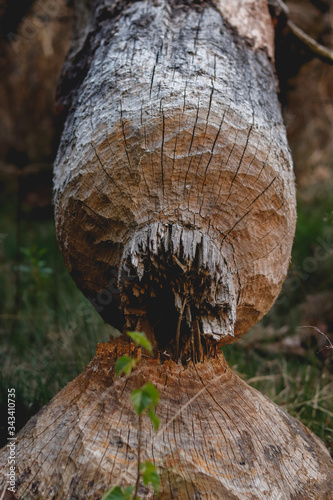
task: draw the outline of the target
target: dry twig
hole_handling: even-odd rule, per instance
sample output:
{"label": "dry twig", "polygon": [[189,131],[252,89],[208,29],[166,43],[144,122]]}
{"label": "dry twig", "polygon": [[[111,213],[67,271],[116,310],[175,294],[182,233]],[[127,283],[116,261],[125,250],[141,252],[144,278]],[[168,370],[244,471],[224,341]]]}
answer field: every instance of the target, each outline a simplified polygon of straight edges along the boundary
{"label": "dry twig", "polygon": [[293,22],[289,18],[289,10],[285,3],[281,0],[277,0],[277,2],[286,17],[287,21],[287,26],[296,37],[305,45],[309,48],[314,55],[326,63],[333,65],[333,51],[324,46],[320,44],[308,35]]}

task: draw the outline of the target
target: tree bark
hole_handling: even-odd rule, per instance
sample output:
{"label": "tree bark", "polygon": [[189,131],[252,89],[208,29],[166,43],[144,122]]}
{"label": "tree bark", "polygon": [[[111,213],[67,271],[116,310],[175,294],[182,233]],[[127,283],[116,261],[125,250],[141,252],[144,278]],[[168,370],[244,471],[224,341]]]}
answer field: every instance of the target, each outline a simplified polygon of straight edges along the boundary
{"label": "tree bark", "polygon": [[[130,328],[144,330],[156,348],[153,357],[142,356],[141,364],[128,379],[114,379],[115,359],[134,350],[132,345],[122,340],[99,345],[96,356],[83,373],[57,395],[17,436],[17,494],[34,499],[100,498],[111,485],[135,485],[139,441],[142,459],[153,459],[161,477],[161,499],[330,499],[333,469],[327,449],[310,431],[232,373],[216,346],[235,340],[267,312],[278,294],[288,267],[295,224],[295,191],[292,165],[278,101],[273,56],[273,29],[265,0],[255,2],[244,0],[239,8],[230,0],[203,1],[177,0],[132,1],[95,0],[92,10],[83,9],[82,22],[65,67],[60,89],[59,109],[64,117],[64,130],[55,165],[55,195],[57,234],[65,262],[75,281],[103,317],[122,331]],[[148,380],[157,385],[161,398],[156,412],[161,419],[161,430],[155,434],[148,419],[142,419],[142,434],[139,440],[137,418],[130,405],[129,392]],[[0,452],[1,484],[5,483],[7,450]],[[155,499],[153,491],[140,485],[139,496]]]}
{"label": "tree bark", "polygon": [[[161,500],[194,498],[224,500],[273,499],[294,500],[332,499],[333,469],[332,462],[322,442],[306,428],[257,391],[250,387],[230,370],[221,354],[204,363],[182,367],[171,361],[161,364],[159,360],[143,356],[140,364],[129,378],[115,379],[114,367],[116,359],[122,354],[135,354],[133,345],[120,340],[99,345],[96,355],[83,373],[67,386],[24,427],[17,436],[17,497],[28,499],[99,499],[111,485],[135,486],[138,449],[138,418],[131,407],[130,392],[148,380],[155,384],[161,397],[155,413],[161,418],[160,430],[155,434],[147,417],[142,419],[141,460],[153,460],[161,477]],[[0,485],[4,486],[8,452],[6,448],[0,452]],[[157,498],[153,491],[140,484],[139,497],[147,499]]]}
{"label": "tree bark", "polygon": [[180,351],[183,361],[195,324],[205,353],[216,343],[225,344],[242,335],[268,311],[278,294],[288,268],[295,223],[295,194],[292,164],[279,105],[273,59],[273,29],[266,2],[243,1],[240,9],[231,0],[186,2],[176,0],[138,1],[133,2],[97,0],[88,33],[77,42],[67,63],[61,86],[61,106],[67,118],[55,166],[55,199],[58,240],[67,266],[78,286],[91,301],[103,318],[121,331],[125,328],[144,330],[155,345],[175,357],[177,324],[181,320]]}

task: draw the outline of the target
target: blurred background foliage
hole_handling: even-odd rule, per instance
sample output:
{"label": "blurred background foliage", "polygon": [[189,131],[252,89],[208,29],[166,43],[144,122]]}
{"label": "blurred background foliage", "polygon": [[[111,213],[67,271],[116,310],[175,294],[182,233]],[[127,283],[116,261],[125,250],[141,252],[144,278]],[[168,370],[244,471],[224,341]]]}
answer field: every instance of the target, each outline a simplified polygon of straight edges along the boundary
{"label": "blurred background foliage", "polygon": [[[91,305],[76,288],[64,266],[57,246],[53,220],[52,193],[52,165],[59,138],[59,128],[55,111],[56,86],[71,37],[73,10],[71,2],[65,0],[33,1],[7,1],[0,3],[0,115],[1,131],[0,154],[0,334],[1,338],[0,357],[0,423],[1,445],[6,443],[6,388],[15,387],[17,395],[17,430],[66,384],[82,371],[94,354],[98,342],[106,341],[116,332],[101,320]],[[223,349],[227,361],[240,376],[300,420],[318,435],[332,452],[333,446],[333,348],[329,345],[333,338],[333,68],[317,60],[282,26],[277,35],[276,65],[280,86],[280,97],[294,161],[298,195],[298,222],[289,273],[277,302],[270,312],[239,342]],[[328,0],[296,0],[287,2],[294,22],[322,44],[333,49],[333,7]]]}

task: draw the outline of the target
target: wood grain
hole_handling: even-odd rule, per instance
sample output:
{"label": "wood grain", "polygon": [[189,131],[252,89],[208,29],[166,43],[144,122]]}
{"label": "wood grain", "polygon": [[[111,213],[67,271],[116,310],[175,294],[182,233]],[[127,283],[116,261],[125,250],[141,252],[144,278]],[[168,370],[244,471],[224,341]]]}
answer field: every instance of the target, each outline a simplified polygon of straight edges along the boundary
{"label": "wood grain", "polygon": [[[67,386],[27,424],[17,436],[17,497],[29,499],[99,499],[111,485],[135,485],[138,436],[138,421],[130,402],[130,391],[149,380],[155,384],[161,396],[156,412],[161,420],[160,430],[155,434],[148,418],[143,418],[142,460],[153,460],[161,477],[161,499],[191,499],[195,498],[223,500],[284,499],[332,499],[333,465],[328,453],[321,441],[306,428],[257,391],[250,387],[230,370],[221,354],[207,362],[183,367],[171,361],[163,363],[143,355],[141,363],[129,379],[115,379],[114,366],[116,358],[123,353],[134,353],[134,346],[120,340],[99,345],[96,355],[83,373]],[[7,453],[5,447],[0,453],[0,485],[4,484]],[[153,491],[141,485],[139,492],[142,499],[156,498]]]}
{"label": "wood grain", "polygon": [[[247,37],[242,31],[232,2],[181,2],[161,0],[157,2],[98,2],[81,59],[77,52],[67,63],[66,75],[72,61],[71,75],[63,85],[68,114],[55,166],[55,199],[58,240],[67,266],[78,286],[93,303],[103,318],[121,330],[125,327],[142,329],[163,349],[175,340],[177,324],[183,302],[190,301],[181,327],[181,343],[184,350],[195,320],[199,326],[202,343],[228,343],[243,334],[268,311],[280,291],[289,263],[295,223],[295,191],[292,164],[282,120],[272,57],[273,30],[265,1],[255,10],[244,4],[244,15],[249,17]],[[78,60],[85,68],[79,84],[77,70]],[[116,275],[116,291],[109,288]]]}

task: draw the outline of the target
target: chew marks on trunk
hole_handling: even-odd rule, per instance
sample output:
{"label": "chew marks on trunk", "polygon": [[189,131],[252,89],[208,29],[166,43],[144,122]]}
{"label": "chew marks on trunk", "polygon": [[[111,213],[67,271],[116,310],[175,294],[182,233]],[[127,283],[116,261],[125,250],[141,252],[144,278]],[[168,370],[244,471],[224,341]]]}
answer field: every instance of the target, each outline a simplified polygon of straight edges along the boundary
{"label": "chew marks on trunk", "polygon": [[[140,367],[127,379],[114,379],[115,362],[123,354],[132,354],[133,346],[121,338],[98,346],[97,354],[83,373],[67,386],[23,428],[17,438],[17,492],[34,500],[47,498],[61,499],[88,498],[98,500],[110,486],[135,484],[135,457],[153,458],[161,478],[161,499],[297,499],[332,498],[333,467],[328,452],[317,437],[233,373],[216,347],[243,335],[270,308],[280,290],[288,266],[295,223],[295,191],[292,166],[278,100],[273,61],[273,33],[266,2],[245,0],[194,1],[186,0],[128,1],[95,0],[90,23],[85,15],[65,66],[61,87],[63,111],[67,116],[55,166],[55,201],[58,238],[66,264],[77,284],[105,319],[121,330],[128,328],[143,330],[156,348],[152,358],[144,353]],[[162,396],[156,412],[161,419],[161,429],[155,436],[143,421],[141,442],[129,399],[130,391],[150,379]],[[140,485],[140,497],[153,500],[154,492]],[[0,452],[0,466],[3,471],[9,455],[5,449]],[[0,473],[0,487],[7,479]]]}
{"label": "chew marks on trunk", "polygon": [[185,349],[197,328],[206,353],[213,343],[225,344],[242,335],[269,310],[279,292],[288,267],[295,222],[295,193],[292,166],[279,104],[273,62],[273,30],[265,2],[244,2],[241,16],[228,1],[190,3],[187,7],[175,1],[161,0],[157,2],[137,1],[132,3],[95,1],[96,16],[91,22],[88,49],[85,44],[85,57],[90,61],[83,79],[74,78],[79,54],[69,56],[72,67],[63,78],[68,114],[55,166],[55,201],[58,238],[66,264],[78,286],[92,301],[108,287],[114,268],[118,273],[118,291],[100,313],[108,321],[119,329],[130,328],[144,330],[156,347],[175,357],[177,330],[184,300],[188,302],[187,313],[181,322],[179,344],[185,362]]}

